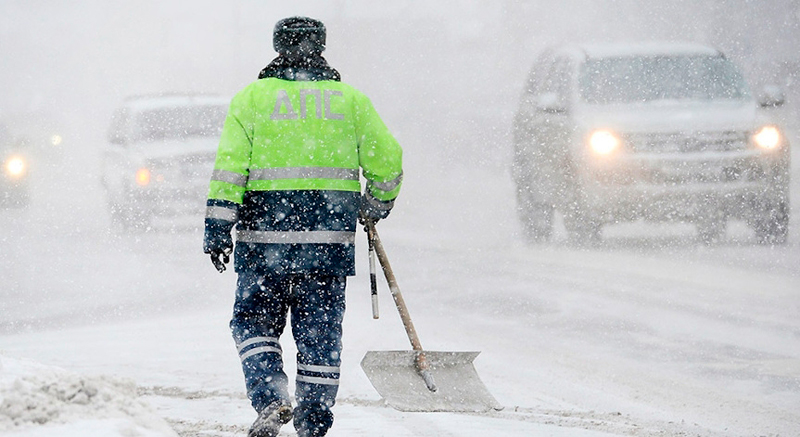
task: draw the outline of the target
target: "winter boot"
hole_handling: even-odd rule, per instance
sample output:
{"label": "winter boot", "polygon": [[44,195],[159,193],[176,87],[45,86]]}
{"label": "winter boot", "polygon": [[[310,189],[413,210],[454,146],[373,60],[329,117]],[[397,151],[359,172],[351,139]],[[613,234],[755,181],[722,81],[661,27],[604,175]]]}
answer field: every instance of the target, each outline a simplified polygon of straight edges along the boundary
{"label": "winter boot", "polygon": [[333,414],[328,408],[318,404],[313,404],[309,405],[301,405],[295,410],[294,421],[294,425],[297,431],[298,437],[322,437],[326,435],[328,430],[333,425]]}
{"label": "winter boot", "polygon": [[324,437],[327,433],[327,428],[299,428],[297,432],[298,437]]}
{"label": "winter boot", "polygon": [[251,427],[248,433],[248,437],[276,437],[281,427],[292,419],[293,411],[291,405],[281,402],[276,402],[271,404],[259,413],[258,417]]}

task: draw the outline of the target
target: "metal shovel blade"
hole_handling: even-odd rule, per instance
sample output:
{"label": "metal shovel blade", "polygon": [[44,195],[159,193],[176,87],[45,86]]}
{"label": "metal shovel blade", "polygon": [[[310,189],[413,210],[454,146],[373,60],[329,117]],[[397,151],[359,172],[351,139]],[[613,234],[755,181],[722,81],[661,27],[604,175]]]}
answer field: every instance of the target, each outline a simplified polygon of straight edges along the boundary
{"label": "metal shovel blade", "polygon": [[373,386],[389,405],[398,410],[408,412],[485,412],[491,409],[502,409],[480,379],[473,365],[473,361],[480,352],[440,352],[424,351],[437,388],[435,392],[429,390],[416,368],[415,361],[418,351],[368,351],[361,362],[361,366]]}

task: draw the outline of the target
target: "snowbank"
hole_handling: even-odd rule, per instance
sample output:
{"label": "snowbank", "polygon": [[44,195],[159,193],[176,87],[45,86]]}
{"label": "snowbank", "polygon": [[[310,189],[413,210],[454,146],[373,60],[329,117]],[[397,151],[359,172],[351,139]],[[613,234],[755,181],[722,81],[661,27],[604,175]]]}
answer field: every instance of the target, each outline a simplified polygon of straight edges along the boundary
{"label": "snowbank", "polygon": [[133,382],[106,377],[86,377],[60,369],[25,360],[12,358],[0,355],[0,434],[7,436],[34,436],[87,437],[95,436],[112,437],[176,437],[177,435],[163,419],[155,415],[148,406],[138,399],[137,388]]}

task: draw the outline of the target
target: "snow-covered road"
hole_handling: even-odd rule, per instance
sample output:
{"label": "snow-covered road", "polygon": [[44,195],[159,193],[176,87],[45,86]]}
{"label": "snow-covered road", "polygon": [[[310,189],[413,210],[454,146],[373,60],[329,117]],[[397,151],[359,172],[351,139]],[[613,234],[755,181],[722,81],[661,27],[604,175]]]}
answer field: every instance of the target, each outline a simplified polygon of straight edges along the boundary
{"label": "snow-covered road", "polygon": [[[733,222],[725,240],[710,247],[698,244],[691,226],[618,225],[605,229],[605,241],[595,248],[570,247],[560,230],[552,244],[528,248],[519,241],[510,177],[501,169],[456,167],[430,181],[427,171],[407,171],[406,186],[393,216],[378,227],[425,348],[431,350],[482,351],[474,364],[486,385],[505,409],[485,414],[401,413],[383,405],[357,364],[367,350],[410,348],[385,286],[381,283],[381,320],[371,320],[364,236],[359,233],[358,276],[349,280],[342,383],[332,436],[604,436],[800,436],[800,229],[799,172],[795,163],[791,241],[784,247],[759,247],[746,227]],[[109,231],[102,203],[89,201],[101,194],[89,175],[84,184],[43,192],[28,211],[0,211],[0,356],[7,373],[28,360],[63,369],[75,378],[107,378],[135,384],[135,395],[182,436],[241,436],[254,417],[246,399],[237,358],[227,327],[235,278],[232,273],[217,274],[200,250],[202,233],[195,222],[189,226],[161,226],[154,232],[126,236]],[[44,425],[4,423],[0,406],[0,435],[106,435],[169,435],[137,418],[136,428],[71,410]],[[283,338],[287,357],[293,356],[290,338]],[[107,434],[122,427],[129,433]],[[281,435],[294,435],[287,426]]]}

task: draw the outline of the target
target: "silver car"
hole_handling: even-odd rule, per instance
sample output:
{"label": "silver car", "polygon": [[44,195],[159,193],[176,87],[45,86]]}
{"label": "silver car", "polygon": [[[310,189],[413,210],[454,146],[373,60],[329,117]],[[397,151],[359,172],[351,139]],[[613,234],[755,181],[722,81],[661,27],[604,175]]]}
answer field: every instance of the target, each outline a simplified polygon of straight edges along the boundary
{"label": "silver car", "polygon": [[219,138],[227,110],[228,100],[220,97],[199,95],[160,95],[128,98],[113,115],[108,139],[109,143],[102,157],[102,183],[106,190],[109,210],[113,222],[127,229],[147,227],[154,217],[201,216],[205,210],[208,182],[212,170]]}
{"label": "silver car", "polygon": [[715,241],[724,233],[728,219],[743,219],[754,229],[759,241],[768,245],[786,242],[789,218],[789,170],[790,148],[780,127],[769,119],[768,108],[782,104],[781,100],[766,98],[757,103],[738,68],[719,51],[699,44],[644,44],[572,46],[546,50],[538,59],[527,82],[514,123],[514,156],[512,170],[517,189],[518,210],[525,234],[530,241],[547,240],[552,234],[554,212],[560,212],[570,236],[580,242],[598,241],[604,224],[641,219],[652,221],[682,221],[695,223],[702,241]]}

